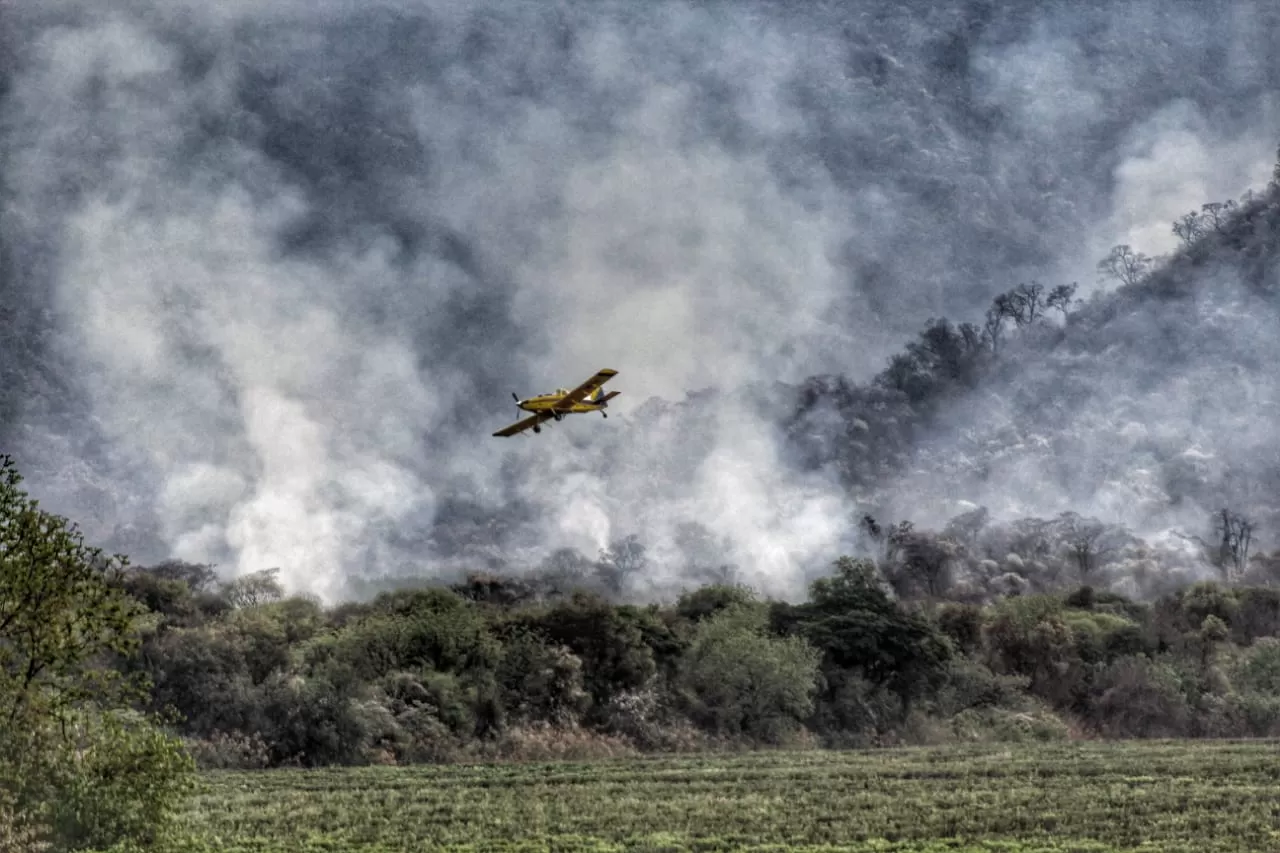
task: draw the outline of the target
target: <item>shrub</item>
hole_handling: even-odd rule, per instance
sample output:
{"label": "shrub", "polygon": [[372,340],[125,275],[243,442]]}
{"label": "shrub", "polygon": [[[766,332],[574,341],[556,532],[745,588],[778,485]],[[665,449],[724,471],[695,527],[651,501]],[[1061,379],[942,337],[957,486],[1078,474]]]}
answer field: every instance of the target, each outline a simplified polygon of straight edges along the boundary
{"label": "shrub", "polygon": [[478,751],[483,758],[522,762],[560,761],[564,760],[585,761],[638,756],[634,745],[626,738],[593,731],[576,725],[556,726],[541,722],[505,730],[493,741],[483,744]]}
{"label": "shrub", "polygon": [[71,773],[58,798],[52,821],[56,831],[65,838],[82,840],[86,846],[100,846],[126,839],[144,843],[155,840],[167,827],[183,799],[194,787],[194,762],[178,740],[133,714],[108,712],[97,719],[85,719],[83,737]]}
{"label": "shrub", "polygon": [[1032,694],[1056,703],[1069,702],[1076,695],[1078,673],[1072,673],[1079,660],[1072,628],[1068,625],[1061,602],[1048,596],[1028,596],[1003,601],[994,607],[984,632],[989,666],[995,672],[1029,677],[1029,689]]}
{"label": "shrub", "polygon": [[627,738],[642,750],[664,752],[688,752],[707,747],[712,741],[672,707],[666,696],[653,687],[628,692],[615,695],[603,710],[603,728],[605,732]]}
{"label": "shrub", "polygon": [[1144,656],[1129,656],[1115,661],[1100,674],[1096,687],[1097,697],[1092,704],[1091,715],[1094,724],[1104,735],[1120,737],[1178,737],[1187,733],[1192,715],[1179,673],[1170,665],[1156,662]]}
{"label": "shrub", "polygon": [[767,635],[767,614],[761,607],[734,605],[701,623],[677,677],[677,690],[693,720],[715,734],[778,743],[799,727],[800,722],[811,713],[821,654],[800,637],[779,638]]}
{"label": "shrub", "polygon": [[590,697],[584,689],[582,674],[582,661],[567,647],[549,644],[527,631],[520,631],[505,643],[502,658],[496,673],[503,706],[507,713],[520,722],[544,721],[561,725],[577,722],[590,704]]}
{"label": "shrub", "polygon": [[724,584],[712,584],[693,591],[682,592],[676,604],[676,612],[683,618],[691,622],[700,622],[732,606],[751,604],[757,600],[753,591],[745,586]]}
{"label": "shrub", "polygon": [[1039,708],[1023,711],[989,707],[962,711],[951,719],[951,729],[956,740],[970,742],[1048,742],[1069,740],[1071,733],[1070,727],[1050,710]]}
{"label": "shrub", "polygon": [[938,608],[936,619],[941,630],[950,639],[957,650],[964,654],[971,654],[980,647],[982,638],[982,609],[976,605],[959,603],[945,603]]}
{"label": "shrub", "polygon": [[972,709],[1000,708],[1021,709],[1027,704],[1026,688],[1030,681],[1029,677],[1017,675],[998,675],[979,662],[967,659],[956,659],[949,663],[945,682],[937,694],[934,704],[941,715],[948,716]]}
{"label": "shrub", "polygon": [[141,695],[141,682],[113,667],[138,648],[140,605],[123,589],[121,570],[127,562],[86,546],[79,531],[62,518],[44,511],[18,487],[21,481],[9,457],[0,457],[0,601],[5,607],[0,623],[0,712],[0,788],[7,792],[5,832],[27,845],[37,824],[48,828],[48,840],[62,850],[129,842],[148,844],[158,838],[193,781],[194,764],[177,739],[164,733],[153,719],[120,709]]}
{"label": "shrub", "polygon": [[1280,638],[1262,638],[1242,653],[1236,666],[1233,681],[1236,687],[1271,696],[1280,696]]}
{"label": "shrub", "polygon": [[1231,696],[1230,701],[1235,718],[1240,721],[1241,735],[1270,738],[1280,736],[1280,695],[1260,695],[1253,692]]}
{"label": "shrub", "polygon": [[46,853],[52,846],[45,838],[48,834],[48,828],[36,822],[28,815],[18,809],[16,796],[8,789],[0,786],[0,849],[6,853]]}
{"label": "shrub", "polygon": [[66,716],[60,722],[7,737],[4,767],[10,778],[0,780],[0,787],[12,791],[17,809],[31,820],[48,827],[48,838],[59,851],[103,847],[123,842],[151,843],[163,835],[182,800],[195,786],[195,764],[178,739],[165,733],[150,719],[131,711],[81,711]]}
{"label": "shrub", "polygon": [[190,738],[185,741],[186,747],[199,769],[233,769],[238,770],[261,769],[268,766],[270,759],[268,746],[259,732],[248,735],[238,732],[226,732],[216,731],[206,738]]}
{"label": "shrub", "polygon": [[1084,663],[1107,663],[1117,658],[1147,652],[1147,648],[1141,627],[1128,619],[1110,613],[1067,610],[1062,613],[1063,621],[1071,629],[1076,653]]}
{"label": "shrub", "polygon": [[859,748],[874,745],[880,736],[891,732],[902,716],[902,703],[900,697],[883,685],[874,682],[851,670],[836,670],[826,676],[826,688],[823,701],[819,706],[811,722],[827,744],[839,748]]}

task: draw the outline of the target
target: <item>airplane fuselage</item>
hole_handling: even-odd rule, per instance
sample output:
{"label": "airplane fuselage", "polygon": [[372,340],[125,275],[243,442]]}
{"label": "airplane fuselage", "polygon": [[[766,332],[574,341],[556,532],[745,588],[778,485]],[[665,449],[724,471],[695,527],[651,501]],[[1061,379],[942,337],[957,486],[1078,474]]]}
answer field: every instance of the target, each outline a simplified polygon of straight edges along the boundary
{"label": "airplane fuselage", "polygon": [[601,411],[607,407],[608,401],[614,394],[605,394],[599,389],[592,395],[567,405],[560,402],[571,393],[568,389],[558,388],[552,392],[517,401],[518,408],[533,413],[552,411],[558,421],[560,415]]}
{"label": "airplane fuselage", "polygon": [[[518,407],[523,410],[534,413],[552,410],[563,397],[563,394],[549,394],[537,396],[517,402]],[[595,412],[607,408],[607,402],[601,403],[596,403],[584,401],[578,401],[567,407],[560,407],[559,414]]]}

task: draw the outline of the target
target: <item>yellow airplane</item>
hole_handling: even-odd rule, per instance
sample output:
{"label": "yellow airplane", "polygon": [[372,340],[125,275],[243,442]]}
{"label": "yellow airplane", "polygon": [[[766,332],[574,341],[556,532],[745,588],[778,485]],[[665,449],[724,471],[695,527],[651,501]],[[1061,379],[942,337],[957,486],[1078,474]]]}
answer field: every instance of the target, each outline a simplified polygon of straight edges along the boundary
{"label": "yellow airplane", "polygon": [[553,392],[521,400],[513,392],[518,408],[533,414],[494,433],[495,438],[515,435],[531,427],[534,433],[541,433],[541,423],[550,419],[560,421],[565,414],[584,413],[599,411],[607,419],[607,402],[621,392],[616,391],[604,394],[602,386],[611,378],[618,374],[616,370],[606,368],[599,371],[592,377],[572,391],[559,387]]}

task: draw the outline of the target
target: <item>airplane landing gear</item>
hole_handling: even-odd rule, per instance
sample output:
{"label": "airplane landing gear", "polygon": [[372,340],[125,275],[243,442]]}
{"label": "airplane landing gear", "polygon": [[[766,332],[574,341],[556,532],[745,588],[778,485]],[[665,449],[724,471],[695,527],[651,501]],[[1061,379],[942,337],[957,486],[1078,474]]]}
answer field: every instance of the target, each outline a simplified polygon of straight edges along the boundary
{"label": "airplane landing gear", "polygon": [[603,418],[608,418],[607,413],[603,412],[601,412]]}
{"label": "airplane landing gear", "polygon": [[537,425],[535,425],[532,429],[535,434],[540,433],[541,431],[541,427]]}

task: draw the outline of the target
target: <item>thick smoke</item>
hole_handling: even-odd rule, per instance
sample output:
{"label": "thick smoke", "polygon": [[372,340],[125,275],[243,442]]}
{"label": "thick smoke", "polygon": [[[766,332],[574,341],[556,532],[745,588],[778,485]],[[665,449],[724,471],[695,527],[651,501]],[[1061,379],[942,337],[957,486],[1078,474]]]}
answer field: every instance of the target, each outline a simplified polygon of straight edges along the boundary
{"label": "thick smoke", "polygon": [[1188,212],[1199,210],[1204,203],[1237,199],[1250,190],[1262,189],[1270,178],[1280,126],[1279,118],[1274,95],[1256,101],[1257,112],[1245,128],[1220,129],[1189,101],[1181,100],[1170,103],[1134,126],[1122,145],[1123,159],[1116,168],[1112,215],[1106,223],[1105,234],[1097,234],[1092,247],[1099,258],[1113,245],[1127,244],[1151,256],[1163,256],[1177,249],[1179,242],[1170,225]]}
{"label": "thick smoke", "polygon": [[[1280,325],[1273,282],[1246,282],[1226,251],[1220,263],[1168,261],[1181,247],[1171,223],[1206,203],[1242,200],[1267,188],[1280,138],[1280,67],[1258,47],[1280,27],[1276,9],[1228,3],[1221,18],[1210,21],[1185,10],[1130,18],[1128,49],[1158,67],[1181,68],[1188,84],[1129,112],[1107,107],[1126,100],[1118,83],[1133,84],[1142,76],[1117,74],[1128,66],[1083,59],[1082,49],[1096,51],[1118,43],[1105,37],[1062,41],[1075,15],[1066,11],[1035,28],[1036,38],[1002,51],[1005,84],[1020,92],[1019,110],[1054,118],[1045,126],[1061,129],[1063,113],[1081,113],[1080,128],[1129,119],[1104,159],[1111,175],[1104,204],[1077,247],[1061,256],[1048,283],[1078,279],[1081,295],[1092,301],[1061,334],[1040,334],[1006,356],[1007,366],[945,415],[940,426],[922,441],[908,473],[891,484],[882,497],[886,513],[940,528],[950,518],[979,504],[1002,520],[1075,511],[1126,526],[1159,546],[1179,550],[1190,574],[1210,572],[1184,534],[1207,535],[1208,516],[1224,507],[1243,512],[1256,524],[1256,547],[1274,547],[1280,526],[1280,508],[1270,496],[1280,479],[1280,448],[1275,441],[1280,385],[1262,366],[1280,355],[1275,344]],[[1153,257],[1159,270],[1149,286],[1114,299],[1094,274],[1093,263],[1118,243]],[[1265,234],[1254,241],[1272,253]],[[1138,92],[1160,91],[1152,82]],[[1047,74],[1054,87],[1038,84]]]}
{"label": "thick smoke", "polygon": [[[219,563],[228,574],[278,566],[288,586],[338,598],[355,578],[432,574],[500,559],[517,568],[562,547],[594,552],[633,532],[651,549],[639,595],[670,589],[710,549],[773,594],[796,594],[806,573],[848,545],[858,509],[822,472],[802,476],[784,464],[771,385],[829,372],[865,380],[932,314],[968,319],[1017,279],[1080,274],[1114,241],[1161,253],[1169,219],[1208,198],[1237,193],[1265,173],[1277,128],[1267,98],[1277,82],[1276,15],[1265,2],[1171,12],[1162,4],[1065,4],[1032,14],[1019,5],[782,4],[333,2],[53,4],[28,0],[6,9],[14,47],[3,91],[4,242],[19,263],[6,290],[51,308],[46,355],[70,389],[34,395],[11,434],[34,491],[140,561],[172,556]],[[517,414],[509,398],[573,384],[604,365],[620,370],[613,418],[575,417],[531,440],[489,437]],[[931,492],[908,478],[899,488],[904,510]],[[691,546],[695,521],[715,545]]]}

